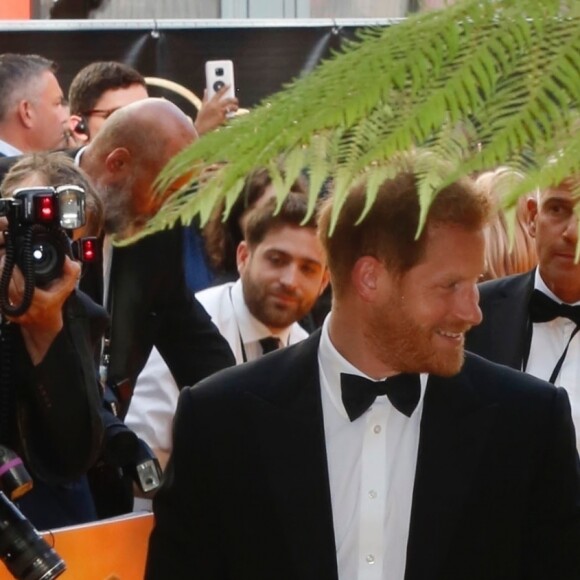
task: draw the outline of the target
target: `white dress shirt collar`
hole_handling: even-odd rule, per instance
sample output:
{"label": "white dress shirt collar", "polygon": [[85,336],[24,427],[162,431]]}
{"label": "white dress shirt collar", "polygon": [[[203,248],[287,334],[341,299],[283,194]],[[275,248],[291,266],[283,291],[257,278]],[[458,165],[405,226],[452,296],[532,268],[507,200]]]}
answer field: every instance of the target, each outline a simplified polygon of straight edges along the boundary
{"label": "white dress shirt collar", "polygon": [[76,166],[80,167],[80,161],[83,154],[87,147],[86,145],[82,147],[77,151],[77,152],[74,159],[74,162]]}
{"label": "white dress shirt collar", "polygon": [[5,141],[0,138],[0,154],[9,157],[22,155],[23,152],[17,148]]}

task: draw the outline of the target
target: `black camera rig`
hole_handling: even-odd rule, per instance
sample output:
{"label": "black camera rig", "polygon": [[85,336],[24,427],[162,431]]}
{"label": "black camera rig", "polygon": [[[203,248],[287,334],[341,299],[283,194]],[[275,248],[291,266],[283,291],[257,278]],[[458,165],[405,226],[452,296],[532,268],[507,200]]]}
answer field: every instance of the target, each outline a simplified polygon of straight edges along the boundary
{"label": "black camera rig", "polygon": [[[58,187],[29,187],[16,189],[12,197],[0,199],[0,216],[7,217],[8,225],[4,233],[4,239],[6,252],[4,269],[0,278],[0,308],[4,314],[18,316],[26,312],[30,305],[35,284],[41,288],[47,286],[51,281],[61,277],[65,256],[84,261],[96,261],[94,238],[83,238],[74,243],[70,239],[73,231],[85,225],[85,193],[82,187],[74,185],[63,185]],[[21,270],[25,282],[23,299],[19,305],[10,304],[8,292],[11,277],[15,264]]]}

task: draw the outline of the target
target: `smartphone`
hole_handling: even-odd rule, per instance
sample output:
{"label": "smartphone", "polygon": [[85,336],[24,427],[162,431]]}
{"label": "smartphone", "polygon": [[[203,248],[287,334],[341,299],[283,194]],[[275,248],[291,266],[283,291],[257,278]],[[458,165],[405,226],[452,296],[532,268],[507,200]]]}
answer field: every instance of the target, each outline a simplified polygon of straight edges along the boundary
{"label": "smartphone", "polygon": [[225,93],[225,97],[235,97],[235,89],[233,63],[231,60],[218,60],[214,61],[207,61],[205,64],[206,85],[209,100],[225,85],[229,85],[229,90]]}

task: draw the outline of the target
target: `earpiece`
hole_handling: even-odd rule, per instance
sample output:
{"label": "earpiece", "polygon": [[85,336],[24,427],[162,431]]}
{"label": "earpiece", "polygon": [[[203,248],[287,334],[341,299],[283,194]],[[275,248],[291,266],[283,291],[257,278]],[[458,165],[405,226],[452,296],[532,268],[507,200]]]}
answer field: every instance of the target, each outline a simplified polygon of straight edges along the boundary
{"label": "earpiece", "polygon": [[88,135],[88,129],[85,118],[81,118],[81,119],[75,126],[73,130],[76,133]]}

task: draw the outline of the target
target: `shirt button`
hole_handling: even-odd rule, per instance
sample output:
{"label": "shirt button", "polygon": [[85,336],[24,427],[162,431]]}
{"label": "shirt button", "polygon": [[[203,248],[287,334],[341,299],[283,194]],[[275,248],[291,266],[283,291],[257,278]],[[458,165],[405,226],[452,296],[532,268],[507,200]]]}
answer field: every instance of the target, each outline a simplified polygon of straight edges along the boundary
{"label": "shirt button", "polygon": [[382,430],[380,425],[376,425],[373,427],[373,431],[375,434],[379,434],[381,431]]}
{"label": "shirt button", "polygon": [[373,554],[370,554],[366,556],[366,562],[370,565],[374,564],[375,562],[375,558]]}
{"label": "shirt button", "polygon": [[370,490],[369,493],[369,497],[372,499],[376,499],[378,495],[376,491],[374,490]]}

